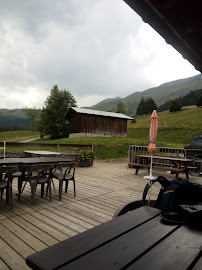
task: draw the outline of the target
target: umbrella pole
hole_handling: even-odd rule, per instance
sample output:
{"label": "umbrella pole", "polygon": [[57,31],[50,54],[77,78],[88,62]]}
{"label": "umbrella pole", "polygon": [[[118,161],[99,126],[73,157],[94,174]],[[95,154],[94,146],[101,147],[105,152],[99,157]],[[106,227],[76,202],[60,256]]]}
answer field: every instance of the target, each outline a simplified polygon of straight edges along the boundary
{"label": "umbrella pole", "polygon": [[153,154],[151,154],[151,158],[150,167],[150,179],[152,179],[152,166],[153,158]]}
{"label": "umbrella pole", "polygon": [[152,166],[153,158],[153,154],[151,154],[151,158],[150,167],[150,175],[148,176],[144,176],[145,179],[153,180],[157,178],[153,176],[152,175]]}
{"label": "umbrella pole", "polygon": [[[150,170],[150,175],[148,176],[144,176],[145,179],[153,180],[157,178],[153,176],[152,175],[152,166],[153,158],[153,154],[151,154]],[[152,182],[150,182],[151,184],[151,186],[148,193],[148,205],[150,205],[150,202],[152,190]]]}

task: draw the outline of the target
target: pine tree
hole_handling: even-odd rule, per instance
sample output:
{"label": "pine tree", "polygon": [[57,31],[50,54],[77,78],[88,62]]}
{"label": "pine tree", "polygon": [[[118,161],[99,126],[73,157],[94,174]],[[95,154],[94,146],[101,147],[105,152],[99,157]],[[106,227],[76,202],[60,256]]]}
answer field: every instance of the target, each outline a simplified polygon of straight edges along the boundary
{"label": "pine tree", "polygon": [[116,113],[120,113],[125,114],[126,108],[125,109],[125,104],[120,100],[117,105],[117,108]]}
{"label": "pine tree", "polygon": [[45,102],[45,107],[42,109],[40,117],[41,117],[40,121],[39,130],[40,131],[42,136],[45,135],[49,135],[53,138],[68,137],[68,128],[65,117],[65,114],[70,107],[72,106],[76,106],[76,101],[72,94],[69,91],[65,90],[59,90],[57,85],[55,85],[51,91],[50,95]]}
{"label": "pine tree", "polygon": [[154,100],[150,97],[146,99],[145,102],[145,112],[146,114],[150,114],[154,111],[152,110],[157,110],[157,106]]}
{"label": "pine tree", "polygon": [[141,115],[145,114],[145,102],[143,96],[139,103],[137,108],[136,113],[137,115]]}
{"label": "pine tree", "polygon": [[175,99],[175,101],[174,99],[170,105],[169,111],[171,112],[175,112],[176,114],[177,111],[181,111],[182,110],[182,106],[179,100],[180,99]]}

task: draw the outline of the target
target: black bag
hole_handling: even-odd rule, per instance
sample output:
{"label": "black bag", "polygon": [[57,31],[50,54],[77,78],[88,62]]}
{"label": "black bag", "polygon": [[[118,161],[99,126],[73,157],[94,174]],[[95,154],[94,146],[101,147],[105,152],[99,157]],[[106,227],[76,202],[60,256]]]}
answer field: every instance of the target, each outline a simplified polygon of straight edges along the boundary
{"label": "black bag", "polygon": [[180,178],[173,180],[170,181],[165,178],[161,176],[160,175],[157,179],[153,180],[150,181],[145,187],[143,194],[143,206],[145,203],[145,201],[147,193],[152,184],[156,183],[154,182],[159,182],[162,186],[161,190],[160,191],[156,202],[155,207],[160,209],[164,211],[172,211],[177,212],[179,211],[181,207],[180,205],[195,205],[201,202],[202,202],[202,185],[195,183],[188,182],[188,181]]}

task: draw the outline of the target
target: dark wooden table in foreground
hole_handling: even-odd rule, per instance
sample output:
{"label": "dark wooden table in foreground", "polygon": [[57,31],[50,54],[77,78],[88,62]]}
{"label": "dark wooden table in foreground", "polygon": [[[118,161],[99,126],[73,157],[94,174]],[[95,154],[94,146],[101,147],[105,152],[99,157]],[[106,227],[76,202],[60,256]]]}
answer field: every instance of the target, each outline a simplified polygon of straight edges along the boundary
{"label": "dark wooden table in foreground", "polygon": [[161,217],[161,210],[153,208],[148,206],[144,206],[96,227],[66,240],[32,255],[26,259],[27,264],[33,269],[38,269],[49,270],[58,269],[63,270],[67,269],[71,270],[75,269],[90,270],[137,269],[160,269],[201,269],[202,265],[202,228],[201,224],[193,225],[179,225],[166,223]]}

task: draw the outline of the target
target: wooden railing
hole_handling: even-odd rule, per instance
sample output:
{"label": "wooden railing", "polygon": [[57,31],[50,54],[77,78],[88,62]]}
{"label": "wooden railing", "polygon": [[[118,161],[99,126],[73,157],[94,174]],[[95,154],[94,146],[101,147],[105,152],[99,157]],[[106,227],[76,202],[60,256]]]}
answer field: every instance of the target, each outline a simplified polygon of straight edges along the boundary
{"label": "wooden railing", "polygon": [[[74,159],[76,159],[79,153],[84,150],[93,151],[93,145],[89,144],[67,144],[47,143],[43,143],[17,142],[9,142],[3,143],[5,142],[0,142],[0,147],[5,148],[6,153],[0,152],[0,157],[3,158],[4,156],[7,157],[11,157],[14,152],[10,152],[6,150],[9,148],[19,148],[27,149],[32,148],[41,149],[39,150],[46,148],[55,148],[55,151],[60,152],[64,156],[70,157]],[[23,152],[17,151],[15,152],[17,153],[21,153],[22,156]],[[63,150],[64,148],[68,148],[68,150]],[[69,150],[70,147],[73,150]]]}

